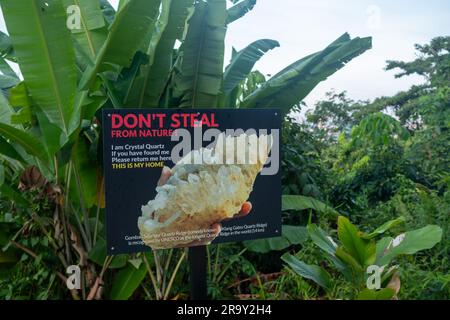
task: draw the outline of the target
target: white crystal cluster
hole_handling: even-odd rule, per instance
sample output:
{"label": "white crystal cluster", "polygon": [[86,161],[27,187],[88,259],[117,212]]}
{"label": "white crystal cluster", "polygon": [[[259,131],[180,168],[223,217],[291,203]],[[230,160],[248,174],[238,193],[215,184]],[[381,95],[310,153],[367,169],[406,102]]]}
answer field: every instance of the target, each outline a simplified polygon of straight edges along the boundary
{"label": "white crystal cluster", "polygon": [[142,215],[138,221],[142,239],[146,244],[154,248],[164,248],[188,244],[190,240],[179,240],[155,241],[159,233],[172,233],[176,231],[193,231],[203,229],[207,229],[213,224],[232,217],[239,212],[241,206],[248,198],[253,188],[254,181],[267,159],[271,146],[271,136],[263,135],[259,136],[242,134],[236,137],[220,134],[214,147],[195,150],[189,153],[172,168],[170,177],[165,185],[156,188],[157,194],[155,198],[142,207]]}

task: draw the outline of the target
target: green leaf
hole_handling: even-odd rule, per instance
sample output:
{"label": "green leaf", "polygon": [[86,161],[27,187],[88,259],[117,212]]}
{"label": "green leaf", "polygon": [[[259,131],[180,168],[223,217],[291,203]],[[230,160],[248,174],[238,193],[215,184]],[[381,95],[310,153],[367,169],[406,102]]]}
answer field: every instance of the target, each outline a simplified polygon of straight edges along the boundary
{"label": "green leaf", "polygon": [[[379,265],[386,265],[394,258],[400,255],[411,255],[423,250],[431,249],[442,240],[442,228],[436,225],[429,225],[420,229],[409,231],[392,240],[386,249],[376,254],[380,257]],[[387,241],[382,239],[382,243],[386,244]],[[377,248],[381,251],[383,248],[380,246]],[[400,242],[397,246],[395,242]]]}
{"label": "green leaf", "polygon": [[297,226],[283,225],[282,228],[282,236],[287,239],[290,243],[291,245],[295,245],[300,244],[307,240],[308,237],[306,228],[302,226]]}
{"label": "green leaf", "polygon": [[35,110],[35,114],[39,124],[38,128],[42,135],[42,140],[45,146],[49,159],[52,159],[67,141],[67,136],[63,135],[61,129],[55,125],[51,123],[44,113],[40,110]]}
{"label": "green leaf", "polygon": [[245,247],[250,251],[255,252],[262,253],[266,253],[272,251],[278,251],[283,250],[293,245],[300,244],[304,242],[307,238],[306,227],[296,226],[282,225],[282,233],[281,237],[262,239],[253,240],[244,242]]}
{"label": "green leaf", "polygon": [[226,0],[209,0],[208,2],[200,1],[196,3],[194,13],[188,21],[188,28],[186,36],[180,49],[180,57],[177,66],[178,72],[175,76],[175,81],[174,96],[179,100],[177,104],[181,107],[198,108],[206,107],[213,108],[217,106],[218,102],[218,96],[222,87],[223,77],[224,47],[224,41],[226,32],[225,21],[227,16],[226,7]]}
{"label": "green leaf", "polygon": [[66,14],[61,2],[54,0],[24,0],[20,1],[10,0],[0,0],[7,27],[28,89],[34,100],[46,114],[50,121],[56,124],[68,136],[71,132],[69,125],[73,112],[74,100],[77,79],[75,61],[75,56],[69,32],[66,26]]}
{"label": "green leaf", "polygon": [[346,217],[340,216],[338,219],[338,236],[340,241],[345,249],[345,251],[357,261],[361,267],[368,265],[375,261],[376,248],[375,247],[375,242],[367,240],[362,239],[358,230]]}
{"label": "green leaf", "polygon": [[18,144],[25,149],[26,152],[36,157],[46,163],[47,163],[48,159],[45,149],[44,145],[37,139],[24,131],[3,123],[0,123],[0,133],[4,138],[14,142]]}
{"label": "green leaf", "polygon": [[85,104],[81,107],[83,107],[83,119],[92,120],[98,110],[107,102],[108,98],[107,96],[99,95],[92,95],[84,100]]}
{"label": "green leaf", "polygon": [[331,288],[331,278],[329,274],[325,270],[318,266],[313,265],[309,265],[301,261],[294,256],[290,254],[286,253],[281,258],[294,272],[303,277],[309,279],[313,281],[319,285],[327,289]]}
{"label": "green leaf", "polygon": [[387,288],[382,289],[377,291],[375,290],[366,289],[360,292],[357,298],[357,300],[390,300],[394,297],[395,293],[396,292],[392,289],[388,288]]}
{"label": "green leaf", "polygon": [[108,0],[100,0],[100,7],[102,11],[104,17],[108,24],[110,25],[113,21],[115,17],[116,12],[115,10],[109,2]]}
{"label": "green leaf", "polygon": [[9,143],[2,137],[0,135],[0,154],[2,154],[13,159],[17,160],[21,162],[26,162],[13,146]]}
{"label": "green leaf", "polygon": [[389,145],[393,140],[398,139],[406,140],[409,136],[408,130],[396,119],[388,115],[381,112],[377,112],[369,115],[362,120],[359,125],[353,128],[351,135],[353,139],[352,143],[354,144],[365,145],[369,141],[377,145]]}
{"label": "green leaf", "polygon": [[405,217],[399,217],[399,218],[389,221],[385,223],[376,229],[372,232],[368,234],[364,234],[361,236],[363,239],[367,239],[369,240],[375,238],[375,237],[384,233],[390,229],[404,222],[405,221]]}
{"label": "green leaf", "polygon": [[279,47],[279,43],[277,41],[268,39],[263,39],[254,42],[234,55],[230,63],[225,70],[224,79],[224,94],[229,95],[234,88],[240,84],[243,80],[247,78],[257,61],[267,52],[275,47]]}
{"label": "green leaf", "polygon": [[388,251],[386,251],[390,245],[392,243],[393,239],[392,237],[385,237],[376,242],[376,263],[377,265],[381,265],[380,263],[381,257]]}
{"label": "green leaf", "polygon": [[110,27],[108,36],[96,58],[93,66],[87,68],[82,77],[79,88],[85,90],[92,86],[98,73],[112,69],[111,64],[117,65],[121,67],[126,67],[130,66],[134,55],[144,40],[143,35],[148,34],[149,30],[153,30],[157,16],[159,12],[160,0],[130,0],[124,6],[115,16],[113,23]]}
{"label": "green leaf", "polygon": [[16,190],[18,189],[13,189],[12,187],[7,184],[4,184],[0,186],[0,196],[15,202],[22,205],[26,207],[29,207],[30,205],[29,201],[23,197],[21,193]]}
{"label": "green leaf", "polygon": [[0,89],[8,89],[13,87],[17,85],[17,84],[21,81],[15,77],[14,77],[7,75],[0,75]]}
{"label": "green leaf", "polygon": [[244,0],[236,4],[227,10],[227,24],[229,24],[239,19],[252,10],[256,3],[256,0]]}
{"label": "green leaf", "polygon": [[322,51],[312,54],[294,63],[281,71],[270,79],[258,89],[246,98],[241,105],[242,108],[265,108],[282,107],[286,114],[295,105],[299,103],[321,82],[333,74],[351,60],[371,48],[371,38],[360,38],[350,39],[349,34],[345,34],[338,39]]}
{"label": "green leaf", "polygon": [[22,81],[16,86],[10,90],[9,101],[10,105],[14,107],[30,107],[32,103],[31,103],[29,95],[25,82]]}
{"label": "green leaf", "polygon": [[114,278],[112,282],[113,283],[110,295],[110,299],[115,300],[125,300],[129,299],[144,279],[146,275],[147,270],[145,264],[140,265],[139,269],[136,269],[132,264],[128,264],[125,268],[119,271],[117,275]]}
{"label": "green leaf", "polygon": [[127,88],[124,103],[127,106],[140,107],[158,107],[172,68],[173,50],[176,40],[182,38],[184,28],[189,11],[193,4],[193,0],[164,0],[163,3],[161,17],[158,22],[157,29],[150,43],[147,53],[149,60],[148,64],[141,66],[139,74],[131,80],[131,86]]}
{"label": "green leaf", "polygon": [[336,214],[338,213],[334,209],[320,201],[310,197],[297,195],[282,195],[282,211],[293,210],[298,210],[298,211],[302,210],[311,209],[315,210],[319,212],[332,212]]}
{"label": "green leaf", "polygon": [[350,268],[357,272],[364,272],[364,265],[357,261],[355,257],[350,254],[342,247],[337,247],[335,255],[342,261]]}
{"label": "green leaf", "polygon": [[337,249],[337,245],[332,241],[330,236],[323,230],[321,228],[314,224],[308,224],[307,229],[308,233],[312,241],[320,248],[331,255],[335,255],[336,249]]}
{"label": "green leaf", "polygon": [[3,94],[0,94],[0,123],[11,124],[11,117],[14,113],[14,111],[13,109]]}
{"label": "green leaf", "polygon": [[[11,124],[16,125],[25,125],[31,123],[32,119],[32,112],[30,107],[22,107],[24,108],[20,108],[20,110],[11,116]],[[61,132],[60,128],[57,129]]]}
{"label": "green leaf", "polygon": [[336,252],[338,248],[337,245],[327,233],[315,224],[309,224],[307,227],[308,234],[311,239],[319,248],[323,250],[326,258],[333,263],[336,267],[347,279],[351,279],[351,275],[349,266],[336,256]]}
{"label": "green leaf", "polygon": [[6,61],[3,57],[0,57],[0,70],[2,74],[6,76],[14,79],[19,80],[19,78],[15,72],[11,67]]}
{"label": "green leaf", "polygon": [[[74,146],[72,153],[74,168],[74,179],[72,179],[73,183],[72,187],[74,192],[80,197],[82,197],[85,206],[89,209],[96,203],[97,191],[97,169],[98,167],[94,159],[91,159],[89,152],[89,147],[82,137],[80,138]],[[77,185],[79,181],[80,186]]]}
{"label": "green leaf", "polygon": [[232,92],[225,97],[224,106],[228,108],[236,108],[239,102],[253,92],[263,83],[267,80],[264,75],[258,71],[253,71],[249,73],[246,79],[243,80],[238,86],[234,88]]}
{"label": "green leaf", "polygon": [[1,162],[0,164],[0,186],[4,184],[3,183],[5,182],[5,169],[3,164]]}
{"label": "green leaf", "polygon": [[5,59],[12,61],[16,61],[15,53],[12,44],[10,37],[6,34],[4,32],[0,31],[0,55]]}

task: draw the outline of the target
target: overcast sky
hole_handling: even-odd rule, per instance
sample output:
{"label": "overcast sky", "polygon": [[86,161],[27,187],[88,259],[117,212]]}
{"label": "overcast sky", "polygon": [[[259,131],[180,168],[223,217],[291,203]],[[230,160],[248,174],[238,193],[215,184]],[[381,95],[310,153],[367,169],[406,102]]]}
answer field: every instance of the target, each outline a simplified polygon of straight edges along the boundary
{"label": "overcast sky", "polygon": [[241,49],[258,38],[271,38],[279,41],[282,46],[268,53],[255,67],[265,73],[275,73],[290,63],[306,55],[322,49],[346,31],[352,36],[373,36],[373,49],[355,59],[326,81],[321,83],[305,100],[309,104],[323,97],[326,92],[334,88],[338,91],[346,90],[353,99],[371,99],[383,95],[391,95],[408,88],[422,79],[415,77],[395,80],[394,73],[383,71],[387,59],[402,60],[415,59],[414,44],[427,42],[436,36],[450,35],[450,1],[446,0],[347,0],[343,1],[319,0],[258,0],[256,7],[245,17],[230,26],[227,38],[227,45]]}
{"label": "overcast sky", "polygon": [[[413,45],[417,43],[427,43],[435,36],[450,35],[450,1],[446,0],[347,0],[343,1],[319,0],[258,0],[255,9],[229,27],[226,42],[227,47],[226,64],[230,58],[232,45],[239,50],[257,39],[268,38],[278,40],[282,46],[265,55],[255,67],[266,74],[273,74],[301,57],[322,49],[346,31],[352,36],[373,36],[373,49],[357,58],[320,85],[305,100],[310,105],[319,99],[323,98],[326,92],[332,89],[339,91],[346,90],[352,99],[371,99],[383,95],[391,95],[421,81],[418,77],[410,77],[402,79],[394,79],[394,72],[387,72],[383,70],[386,60],[412,60],[415,56]],[[0,30],[5,31],[5,23],[0,15]],[[116,7],[119,0],[109,0]]]}

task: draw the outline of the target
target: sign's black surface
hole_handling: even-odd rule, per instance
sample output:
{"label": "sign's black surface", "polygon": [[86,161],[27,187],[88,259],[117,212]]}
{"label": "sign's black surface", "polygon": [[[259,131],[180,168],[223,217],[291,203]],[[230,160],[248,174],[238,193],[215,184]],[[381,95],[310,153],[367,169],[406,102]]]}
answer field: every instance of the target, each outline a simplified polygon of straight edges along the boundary
{"label": "sign's black surface", "polygon": [[[278,110],[268,109],[239,110],[221,109],[108,109],[103,111],[103,147],[106,201],[107,246],[109,254],[129,253],[147,250],[148,246],[144,244],[140,228],[145,229],[143,238],[151,240],[145,242],[155,248],[161,248],[204,244],[201,233],[193,229],[190,223],[199,223],[199,229],[204,230],[212,243],[231,242],[280,236],[281,232],[281,186],[279,153],[280,149],[281,114]],[[244,179],[246,171],[232,171],[239,174],[229,179],[234,183],[220,185],[222,176],[228,177],[228,169],[214,170],[210,168],[193,164],[181,165],[177,174],[183,181],[174,178],[161,183],[163,167],[173,168],[178,162],[172,155],[186,156],[186,149],[180,150],[180,143],[189,144],[193,150],[201,150],[217,141],[219,132],[224,136],[241,136],[252,137],[255,132],[257,137],[271,136],[271,148],[264,159],[265,165],[256,176],[252,189],[241,209],[249,208],[247,201],[251,203],[251,210],[242,214],[237,210],[238,217],[223,219],[219,214],[229,214],[230,206],[237,205],[238,193],[238,186],[246,186],[238,179]],[[208,221],[205,214],[210,206],[219,220]],[[158,180],[161,184],[167,184],[160,193],[156,200]],[[233,162],[227,162],[214,168],[233,166]],[[220,202],[224,209],[214,207],[214,199]],[[209,176],[204,172],[209,172],[213,180],[203,181]],[[196,206],[203,208],[201,212],[195,212]],[[237,146],[236,151],[238,157],[241,150]],[[191,189],[182,188],[190,183]],[[198,168],[203,168],[204,173],[200,173]],[[231,195],[229,201],[223,198]],[[138,219],[142,216],[140,223],[138,228]],[[183,172],[190,171],[183,177]],[[211,237],[211,232],[216,234]]]}

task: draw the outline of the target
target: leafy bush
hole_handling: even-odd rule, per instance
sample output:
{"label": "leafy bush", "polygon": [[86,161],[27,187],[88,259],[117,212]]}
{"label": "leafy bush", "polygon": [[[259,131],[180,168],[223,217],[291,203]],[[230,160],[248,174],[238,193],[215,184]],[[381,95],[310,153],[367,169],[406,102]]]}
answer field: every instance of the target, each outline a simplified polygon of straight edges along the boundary
{"label": "leafy bush", "polygon": [[[376,242],[374,239],[382,235],[388,230],[402,222],[404,218],[399,218],[385,223],[370,233],[364,233],[358,230],[347,218],[340,216],[338,220],[338,227],[337,232],[340,243],[336,243],[325,231],[313,224],[308,225],[308,232],[311,239],[321,250],[326,262],[335,268],[345,280],[351,284],[352,292],[347,298],[368,299],[392,299],[400,290],[400,282],[397,271],[398,266],[389,266],[391,262],[399,256],[414,254],[422,250],[433,248],[442,239],[442,229],[434,225],[429,225],[423,228],[403,233],[395,238],[385,237]],[[307,264],[291,254],[286,254],[281,258],[294,272],[303,277],[313,281],[324,289],[328,295],[332,292],[334,280],[326,269],[320,266]],[[369,279],[367,275],[373,266],[380,269],[377,290],[368,286]]]}

